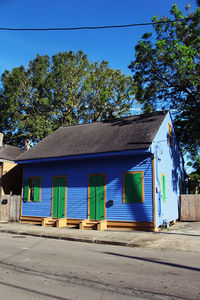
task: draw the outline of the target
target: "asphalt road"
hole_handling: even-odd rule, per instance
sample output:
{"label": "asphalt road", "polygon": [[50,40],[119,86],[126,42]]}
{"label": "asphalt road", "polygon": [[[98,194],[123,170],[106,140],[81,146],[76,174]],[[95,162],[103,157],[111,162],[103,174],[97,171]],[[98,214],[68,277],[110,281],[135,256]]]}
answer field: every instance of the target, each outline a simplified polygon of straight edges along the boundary
{"label": "asphalt road", "polygon": [[101,300],[110,299],[182,299],[200,299],[200,254],[198,253],[171,251],[163,251],[155,249],[133,248],[72,242],[35,237],[14,235],[4,233],[0,233],[0,299],[18,299],[22,300],[41,299],[97,299]]}

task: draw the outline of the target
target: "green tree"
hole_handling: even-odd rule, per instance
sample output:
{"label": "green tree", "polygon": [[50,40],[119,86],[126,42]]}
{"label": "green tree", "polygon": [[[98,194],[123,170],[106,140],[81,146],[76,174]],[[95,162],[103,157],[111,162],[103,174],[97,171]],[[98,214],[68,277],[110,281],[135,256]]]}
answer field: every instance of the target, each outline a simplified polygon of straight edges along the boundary
{"label": "green tree", "polygon": [[51,71],[49,75],[49,83],[51,88],[50,93],[51,101],[54,107],[52,112],[54,120],[54,123],[58,123],[60,127],[79,123],[82,117],[82,113],[85,109],[85,82],[89,72],[90,64],[86,56],[81,50],[75,54],[71,51],[68,53],[59,53],[52,57]]}
{"label": "green tree", "polygon": [[30,62],[27,68],[23,67],[14,68],[11,72],[5,71],[1,78],[2,87],[0,95],[0,114],[1,118],[0,131],[5,133],[5,142],[15,145],[24,145],[26,139],[34,143],[38,141],[59,127],[88,122],[126,115],[129,111],[133,103],[134,89],[133,80],[131,76],[125,76],[120,70],[116,70],[109,68],[109,63],[104,61],[92,63],[89,62],[86,55],[81,51],[75,53],[71,52],[58,53],[52,57],[38,55],[34,60]]}
{"label": "green tree", "polygon": [[[200,110],[200,8],[198,8],[188,16],[184,16],[175,3],[171,10],[171,18],[163,17],[153,17],[152,21],[156,23],[153,25],[154,33],[146,33],[138,43],[135,48],[135,60],[131,62],[129,67],[133,73],[133,77],[137,87],[136,98],[142,105],[145,111],[149,111],[157,109],[174,109],[176,131],[183,150],[189,151],[193,159],[199,155],[200,135],[200,120],[199,116]],[[164,23],[161,21],[169,21]]]}
{"label": "green tree", "polygon": [[12,69],[12,72],[6,71],[3,74],[1,79],[2,83],[1,101],[0,105],[2,108],[0,114],[4,121],[0,126],[1,127],[1,131],[5,133],[5,141],[14,145],[24,145],[26,139],[36,141],[50,132],[52,128],[51,121],[51,114],[49,102],[49,98],[45,95],[45,91],[42,89],[42,85],[45,85],[47,71],[49,67],[48,57],[40,57],[38,56],[35,61],[31,62],[27,68],[21,67]]}
{"label": "green tree", "polygon": [[198,165],[198,169],[196,169],[194,173],[193,171],[192,173],[188,175],[188,189],[190,194],[200,194],[200,169]]}
{"label": "green tree", "polygon": [[86,91],[85,95],[86,105],[85,115],[84,119],[93,121],[102,120],[110,118],[114,118],[119,117],[127,113],[130,109],[132,101],[130,101],[134,95],[134,87],[132,78],[121,73],[121,71],[119,70],[110,69],[107,61],[103,61],[100,63],[96,62],[90,65],[89,73],[87,79],[85,83]]}

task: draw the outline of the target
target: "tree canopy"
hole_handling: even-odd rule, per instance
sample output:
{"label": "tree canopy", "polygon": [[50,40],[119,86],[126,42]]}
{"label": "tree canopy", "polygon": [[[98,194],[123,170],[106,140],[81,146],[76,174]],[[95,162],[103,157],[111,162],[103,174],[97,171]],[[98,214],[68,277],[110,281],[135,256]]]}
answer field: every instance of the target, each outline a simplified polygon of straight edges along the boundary
{"label": "tree canopy", "polygon": [[122,74],[120,70],[111,69],[106,61],[90,63],[86,55],[81,51],[74,53],[71,51],[59,53],[51,57],[38,55],[34,60],[30,62],[26,68],[22,66],[15,68],[10,72],[6,70],[1,77],[0,108],[0,114],[1,118],[0,131],[5,133],[5,142],[14,145],[23,146],[27,139],[34,143],[38,141],[59,127],[123,116],[127,114],[133,104],[134,86],[132,77]]}
{"label": "tree canopy", "polygon": [[[188,11],[189,15],[185,16],[175,3],[171,10],[171,18],[154,16],[152,20],[155,24],[153,25],[154,33],[145,33],[142,38],[135,47],[135,58],[131,63],[129,67],[133,74],[133,78],[136,84],[136,98],[142,105],[144,111],[149,111],[157,109],[173,109],[175,120],[175,129],[180,142],[183,149],[188,151],[193,158],[199,156],[200,134],[200,62],[200,7],[193,12]],[[162,24],[161,21],[169,21]]]}

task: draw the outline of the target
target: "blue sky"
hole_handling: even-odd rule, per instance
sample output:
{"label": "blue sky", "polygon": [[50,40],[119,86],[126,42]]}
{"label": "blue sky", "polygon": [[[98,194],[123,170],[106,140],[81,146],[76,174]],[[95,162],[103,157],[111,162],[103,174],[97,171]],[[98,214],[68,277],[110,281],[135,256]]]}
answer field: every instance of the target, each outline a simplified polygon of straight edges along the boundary
{"label": "blue sky", "polygon": [[[0,0],[0,27],[26,27],[30,28],[39,27],[69,27],[94,26],[124,24],[150,22],[152,17],[156,15],[160,16],[169,15],[169,11],[173,3],[177,3],[179,7],[183,10],[189,1],[194,9],[196,0],[111,0],[26,0]],[[131,74],[128,68],[128,66],[134,57],[134,47],[141,37],[143,33],[152,30],[152,26],[139,27],[120,29],[94,30],[59,32],[16,32],[0,31],[0,75],[6,69],[10,70],[14,67],[22,65],[26,66],[30,60],[34,59],[37,54],[43,55],[47,54],[50,56],[62,51],[67,51],[71,50],[75,52],[81,49],[88,57],[91,62],[96,61],[106,60],[110,62],[110,67],[120,69],[127,74]]]}
{"label": "blue sky", "polygon": [[[196,0],[95,0],[0,0],[0,27],[26,28],[57,27],[70,27],[93,26],[125,24],[150,22],[152,17],[156,15],[161,16],[168,15],[173,3],[177,3],[178,7],[184,10],[186,4],[191,3],[192,9],[196,7]],[[78,31],[36,32],[16,32],[0,31],[0,76],[5,69],[10,70],[21,65],[27,66],[30,60],[34,59],[37,54],[51,56],[61,51],[67,51],[71,50],[75,52],[81,50],[88,55],[88,58],[91,62],[105,60],[109,61],[111,68],[120,69],[127,74],[131,74],[128,66],[134,57],[134,47],[140,39],[144,32],[151,31],[153,26],[138,27],[119,29],[93,30]]]}

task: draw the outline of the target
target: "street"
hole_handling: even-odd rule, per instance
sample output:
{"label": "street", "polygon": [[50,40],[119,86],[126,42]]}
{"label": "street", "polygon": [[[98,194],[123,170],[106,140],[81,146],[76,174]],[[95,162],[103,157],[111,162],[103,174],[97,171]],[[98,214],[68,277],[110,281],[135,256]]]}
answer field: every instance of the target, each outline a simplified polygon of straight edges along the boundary
{"label": "street", "polygon": [[0,232],[0,299],[97,299],[101,300],[112,299],[200,299],[200,254],[198,253],[171,251],[163,251],[155,249],[133,248],[115,246],[91,244],[35,237],[15,235]]}

